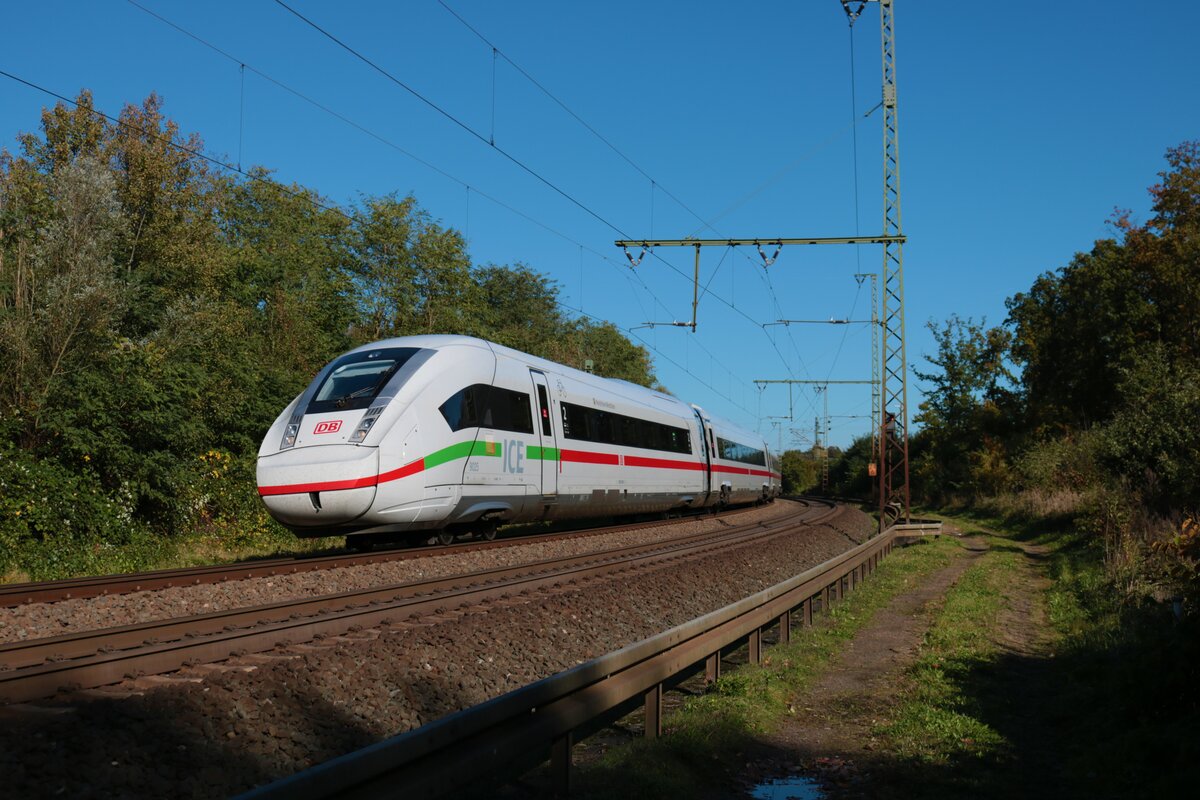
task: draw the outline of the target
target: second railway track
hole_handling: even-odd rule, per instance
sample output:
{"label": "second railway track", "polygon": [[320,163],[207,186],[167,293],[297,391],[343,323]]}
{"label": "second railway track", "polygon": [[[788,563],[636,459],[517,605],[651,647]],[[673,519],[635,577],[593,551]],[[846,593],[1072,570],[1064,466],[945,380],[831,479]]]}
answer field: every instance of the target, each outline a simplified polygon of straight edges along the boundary
{"label": "second railway track", "polygon": [[837,514],[836,507],[816,506],[795,517],[737,526],[725,531],[694,534],[662,542],[631,546],[503,568],[209,614],[90,631],[0,645],[0,701],[12,703],[47,697],[65,689],[97,687],[140,675],[170,672],[190,664],[213,662],[347,632],[465,606],[480,607],[499,598],[629,570],[652,567],[670,561],[777,536]]}
{"label": "second railway track", "polygon": [[[36,603],[51,603],[71,599],[80,599],[264,577],[270,577],[392,561],[435,557],[447,554],[509,547],[528,543],[547,542],[570,537],[583,537],[664,525],[663,520],[658,520],[560,532],[505,537],[488,541],[467,541],[446,545],[416,548],[398,548],[369,552],[343,552],[333,554],[267,559],[231,564],[158,570],[138,573],[83,577],[52,581],[19,583],[0,585],[0,607],[12,607]],[[717,517],[734,517],[754,507],[745,507],[722,512]]]}

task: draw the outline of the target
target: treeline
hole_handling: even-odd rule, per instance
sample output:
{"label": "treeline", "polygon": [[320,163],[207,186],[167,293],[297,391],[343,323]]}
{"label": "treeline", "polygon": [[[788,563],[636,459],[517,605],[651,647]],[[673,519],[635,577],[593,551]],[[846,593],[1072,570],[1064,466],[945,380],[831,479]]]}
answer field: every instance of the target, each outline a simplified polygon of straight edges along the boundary
{"label": "treeline", "polygon": [[14,152],[0,151],[0,571],[39,576],[139,565],[105,558],[105,552],[133,553],[134,562],[173,537],[202,534],[231,547],[277,533],[254,493],[254,458],[260,438],[274,418],[325,363],[342,351],[381,338],[430,332],[475,335],[580,368],[590,358],[599,373],[651,386],[654,381],[649,355],[611,326],[571,317],[559,310],[556,283],[525,265],[474,265],[460,233],[439,224],[409,196],[366,197],[346,212],[335,208],[311,188],[278,183],[262,168],[248,178],[221,170],[202,157],[204,143],[165,116],[158,96],[124,108],[114,125],[94,111],[89,92],[82,92],[74,108],[61,104],[43,112],[40,132],[19,135]]}
{"label": "treeline", "polygon": [[[915,419],[919,429],[911,441],[913,500],[938,505],[969,504],[1032,517],[1062,516],[1102,542],[1111,574],[1131,593],[1196,595],[1200,587],[1200,206],[1200,142],[1188,142],[1168,151],[1160,181],[1151,187],[1152,217],[1139,225],[1122,211],[1112,221],[1113,237],[1099,241],[1062,268],[1039,276],[1029,290],[1007,299],[1008,319],[995,327],[955,316],[940,324],[929,323],[938,347],[924,368],[913,368],[930,389]],[[865,471],[869,441],[851,447],[836,473],[839,491],[864,495],[869,491]]]}

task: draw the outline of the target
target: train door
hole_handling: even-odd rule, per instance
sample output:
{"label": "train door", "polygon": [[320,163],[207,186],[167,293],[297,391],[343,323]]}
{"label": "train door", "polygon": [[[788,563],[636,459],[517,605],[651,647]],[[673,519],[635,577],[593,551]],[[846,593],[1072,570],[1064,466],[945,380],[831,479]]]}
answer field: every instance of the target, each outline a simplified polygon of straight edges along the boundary
{"label": "train door", "polygon": [[531,369],[530,374],[534,385],[538,420],[534,425],[539,442],[538,459],[541,465],[541,483],[543,498],[551,498],[557,495],[557,483],[559,464],[559,455],[551,410],[549,389],[546,375],[540,371]]}
{"label": "train door", "polygon": [[693,406],[693,410],[698,422],[700,435],[701,450],[705,465],[703,490],[705,494],[703,504],[707,504],[712,491],[712,455],[710,444],[711,433],[703,418],[701,410]]}

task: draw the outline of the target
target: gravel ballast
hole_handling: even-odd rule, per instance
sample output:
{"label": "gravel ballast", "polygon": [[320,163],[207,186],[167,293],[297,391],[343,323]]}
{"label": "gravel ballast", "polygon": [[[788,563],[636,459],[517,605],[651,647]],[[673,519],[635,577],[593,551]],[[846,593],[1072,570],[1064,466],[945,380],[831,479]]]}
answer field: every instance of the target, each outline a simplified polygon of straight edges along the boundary
{"label": "gravel ballast", "polygon": [[419,556],[393,561],[285,575],[264,576],[224,582],[0,608],[0,643],[216,612],[460,574],[669,539],[787,516],[797,512],[798,504],[782,501],[726,518],[701,517],[686,523],[601,534],[588,534],[493,549],[459,552],[436,556]]}
{"label": "gravel ballast", "polygon": [[484,611],[467,609],[349,635],[351,640],[289,648],[284,654],[238,658],[223,667],[197,667],[168,678],[148,679],[82,698],[43,704],[35,711],[8,709],[0,735],[0,764],[8,791],[23,797],[85,796],[112,797],[224,797],[294,772],[525,685],[697,617],[773,585],[825,561],[866,538],[872,527],[867,516],[848,510],[832,522],[725,553],[605,580],[510,598]]}

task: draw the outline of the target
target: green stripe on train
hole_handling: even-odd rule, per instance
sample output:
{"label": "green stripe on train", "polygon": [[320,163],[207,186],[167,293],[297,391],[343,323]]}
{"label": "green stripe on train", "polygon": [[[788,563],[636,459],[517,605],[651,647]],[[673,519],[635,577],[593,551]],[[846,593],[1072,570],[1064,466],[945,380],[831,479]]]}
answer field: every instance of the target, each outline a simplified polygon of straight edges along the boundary
{"label": "green stripe on train", "polygon": [[558,461],[560,458],[560,452],[558,448],[535,446],[530,446],[526,448],[527,457],[531,460],[543,460]]}
{"label": "green stripe on train", "polygon": [[461,442],[431,453],[424,458],[424,468],[429,469],[454,460],[471,456],[500,457],[502,453],[502,442],[472,441],[468,442]]}

